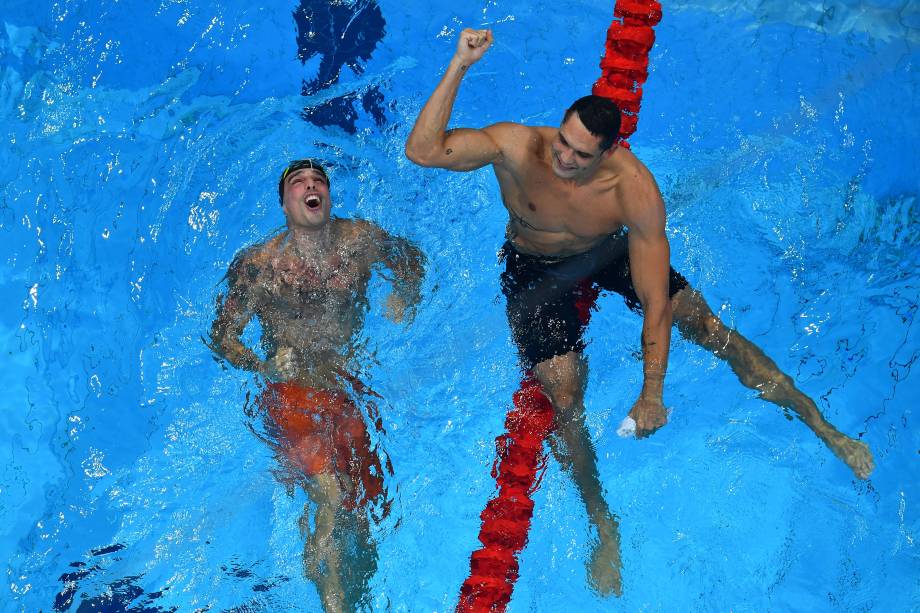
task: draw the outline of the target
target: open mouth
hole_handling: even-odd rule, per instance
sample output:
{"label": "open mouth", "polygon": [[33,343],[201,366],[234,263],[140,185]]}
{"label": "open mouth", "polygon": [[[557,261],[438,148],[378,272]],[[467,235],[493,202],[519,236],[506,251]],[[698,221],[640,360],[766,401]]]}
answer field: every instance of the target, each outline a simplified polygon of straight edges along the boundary
{"label": "open mouth", "polygon": [[555,161],[558,168],[563,171],[572,171],[575,167],[564,164],[554,150],[553,157]]}
{"label": "open mouth", "polygon": [[565,171],[571,171],[576,169],[577,167],[574,165],[565,164],[559,160],[558,163],[560,168]]}
{"label": "open mouth", "polygon": [[306,207],[310,210],[318,210],[321,206],[321,201],[318,195],[310,195],[305,201]]}

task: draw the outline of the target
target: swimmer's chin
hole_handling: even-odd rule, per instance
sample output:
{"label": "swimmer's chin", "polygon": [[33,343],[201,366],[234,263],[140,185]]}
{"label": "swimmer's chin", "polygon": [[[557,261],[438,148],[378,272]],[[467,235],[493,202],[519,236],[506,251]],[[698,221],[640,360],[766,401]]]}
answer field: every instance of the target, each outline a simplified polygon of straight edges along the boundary
{"label": "swimmer's chin", "polygon": [[577,172],[578,166],[569,168],[562,164],[554,152],[552,157],[551,168],[553,172],[557,177],[565,179],[570,178]]}

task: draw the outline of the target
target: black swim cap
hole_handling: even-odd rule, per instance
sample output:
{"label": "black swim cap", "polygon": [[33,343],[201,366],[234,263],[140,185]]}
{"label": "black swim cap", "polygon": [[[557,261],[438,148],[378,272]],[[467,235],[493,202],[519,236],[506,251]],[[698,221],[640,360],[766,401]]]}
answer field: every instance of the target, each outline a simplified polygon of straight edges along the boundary
{"label": "black swim cap", "polygon": [[302,159],[290,162],[280,176],[278,187],[279,200],[283,205],[284,181],[287,176],[293,172],[306,168],[314,169],[321,173],[325,179],[328,187],[330,183],[328,175],[323,167],[318,163],[311,159]]}

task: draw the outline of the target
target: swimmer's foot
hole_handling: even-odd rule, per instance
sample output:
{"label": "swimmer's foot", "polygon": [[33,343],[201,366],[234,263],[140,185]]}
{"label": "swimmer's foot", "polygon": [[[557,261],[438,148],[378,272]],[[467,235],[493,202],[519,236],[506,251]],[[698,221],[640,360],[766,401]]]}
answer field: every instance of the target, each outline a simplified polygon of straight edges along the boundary
{"label": "swimmer's foot", "polygon": [[599,529],[599,539],[590,557],[588,565],[588,577],[589,585],[601,595],[605,597],[612,595],[620,596],[622,594],[621,563],[618,530],[615,520],[610,519],[610,524]]}
{"label": "swimmer's foot", "polygon": [[868,479],[874,468],[874,461],[870,450],[867,444],[844,435],[824,418],[813,401],[789,383],[788,385],[776,385],[767,392],[761,392],[762,397],[783,407],[791,408],[835,454],[839,458],[849,466],[858,479]]}
{"label": "swimmer's foot", "polygon": [[861,479],[868,479],[875,466],[871,451],[866,443],[848,437],[840,433],[825,438],[825,442],[833,452],[851,468],[856,476]]}

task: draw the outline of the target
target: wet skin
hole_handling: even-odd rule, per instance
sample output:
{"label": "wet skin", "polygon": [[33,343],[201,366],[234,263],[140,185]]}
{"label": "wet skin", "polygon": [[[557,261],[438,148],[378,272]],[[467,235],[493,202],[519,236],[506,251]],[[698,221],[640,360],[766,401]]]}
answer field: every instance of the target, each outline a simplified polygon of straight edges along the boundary
{"label": "wet skin", "polygon": [[[459,86],[469,67],[482,58],[493,42],[491,30],[468,30],[461,32],[454,57],[420,114],[405,147],[408,158],[421,165],[465,172],[491,164],[499,184],[503,203],[509,214],[507,234],[519,251],[536,256],[563,257],[586,252],[627,226],[631,278],[642,307],[643,388],[628,414],[636,421],[636,437],[648,437],[668,421],[662,398],[672,324],[685,338],[702,346],[727,362],[743,384],[757,391],[763,399],[793,411],[860,479],[867,479],[875,465],[867,445],[844,435],[826,421],[812,401],[756,346],[718,319],[700,294],[689,286],[668,297],[669,248],[665,232],[665,208],[656,183],[648,169],[628,150],[615,145],[602,150],[600,137],[587,130],[577,113],[570,114],[558,128],[499,123],[480,129],[446,129]],[[552,450],[577,486],[600,539],[588,563],[589,583],[602,594],[621,593],[618,526],[604,499],[598,475],[595,450],[583,422],[583,397],[588,369],[584,357],[575,351],[538,363],[533,370],[556,408],[558,427]]]}
{"label": "wet skin", "polygon": [[[295,383],[305,388],[341,392],[362,387],[351,374],[359,351],[354,339],[367,311],[367,290],[373,269],[382,265],[392,271],[393,289],[387,304],[387,317],[397,322],[410,319],[419,300],[425,258],[415,246],[367,221],[332,217],[328,182],[317,170],[307,168],[285,177],[283,204],[288,229],[240,253],[229,268],[227,294],[218,298],[217,312],[210,335],[212,350],[235,366],[258,373],[271,382]],[[326,612],[353,610],[368,599],[368,583],[376,568],[376,551],[366,510],[349,508],[342,502],[355,494],[351,480],[331,471],[316,474],[309,465],[316,450],[304,448],[298,441],[286,441],[281,460],[296,473],[292,478],[302,483],[316,510],[312,535],[306,507],[300,525],[305,534],[304,572],[317,586]],[[240,340],[243,330],[254,317],[260,320],[265,361]],[[350,427],[343,414],[341,424],[332,426],[336,431]]]}

